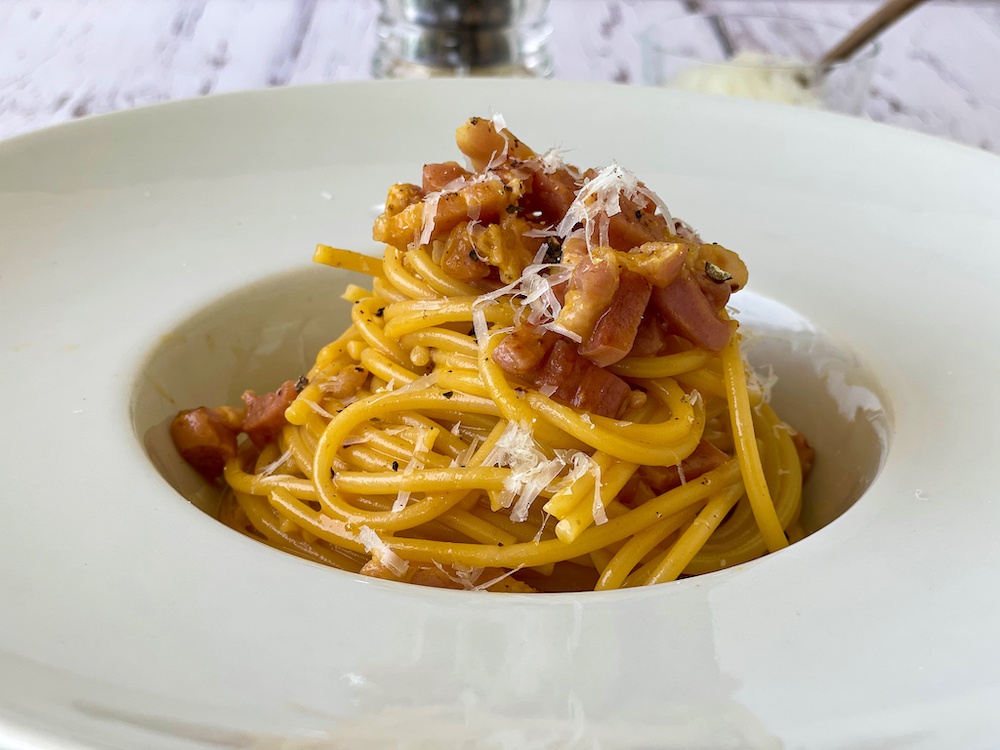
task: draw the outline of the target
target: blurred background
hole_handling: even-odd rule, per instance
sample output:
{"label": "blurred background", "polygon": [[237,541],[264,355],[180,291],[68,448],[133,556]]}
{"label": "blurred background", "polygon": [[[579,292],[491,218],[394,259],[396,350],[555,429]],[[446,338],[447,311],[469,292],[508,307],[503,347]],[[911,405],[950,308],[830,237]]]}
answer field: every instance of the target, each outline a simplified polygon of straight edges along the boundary
{"label": "blurred background", "polygon": [[[254,88],[437,73],[432,69],[433,45],[414,45],[400,25],[427,22],[412,15],[412,10],[443,14],[444,0],[75,0],[0,0],[0,139],[72,119],[157,102]],[[883,34],[870,79],[864,80],[863,116],[1000,153],[1000,0],[927,0]],[[749,14],[794,18],[846,27],[860,22],[881,3],[874,0],[552,0],[519,0],[509,4],[538,15],[530,25],[533,63],[520,73],[641,85],[651,81],[640,43],[648,29],[694,13],[712,13],[723,19]],[[793,33],[776,22],[750,32],[765,48]],[[548,103],[572,111],[574,102]],[[407,57],[401,68],[392,57]],[[801,45],[816,44],[804,36]]]}

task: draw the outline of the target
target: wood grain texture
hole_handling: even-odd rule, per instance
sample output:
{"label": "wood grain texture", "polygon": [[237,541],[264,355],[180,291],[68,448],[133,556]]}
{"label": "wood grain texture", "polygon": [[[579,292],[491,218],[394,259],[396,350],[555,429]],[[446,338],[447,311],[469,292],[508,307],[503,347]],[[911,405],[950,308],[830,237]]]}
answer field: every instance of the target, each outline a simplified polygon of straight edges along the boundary
{"label": "wood grain texture", "polygon": [[[263,87],[368,78],[377,41],[375,29],[379,8],[376,0],[6,0],[0,4],[0,138],[74,118],[161,101]],[[871,118],[951,138],[1000,153],[1000,6],[990,0],[965,2],[937,0],[919,8],[886,33],[866,112]],[[638,35],[650,24],[696,10],[787,15],[848,26],[861,20],[877,6],[876,0],[551,0],[550,14],[553,30],[550,45],[558,78],[642,83]]]}

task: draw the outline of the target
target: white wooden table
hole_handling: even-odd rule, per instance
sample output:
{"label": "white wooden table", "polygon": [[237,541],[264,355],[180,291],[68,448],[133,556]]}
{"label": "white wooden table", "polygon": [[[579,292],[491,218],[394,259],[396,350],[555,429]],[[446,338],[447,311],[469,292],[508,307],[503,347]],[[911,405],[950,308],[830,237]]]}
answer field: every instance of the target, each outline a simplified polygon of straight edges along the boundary
{"label": "white wooden table", "polygon": [[[377,0],[0,0],[0,139],[70,119],[155,102],[251,88],[368,78],[376,40]],[[867,117],[942,136],[1000,153],[1000,0],[931,0],[886,33],[866,112]],[[552,0],[549,14],[554,29],[550,42],[556,77],[641,83],[637,33],[650,23],[695,9],[783,14],[848,25],[866,16],[877,4],[876,0]]]}

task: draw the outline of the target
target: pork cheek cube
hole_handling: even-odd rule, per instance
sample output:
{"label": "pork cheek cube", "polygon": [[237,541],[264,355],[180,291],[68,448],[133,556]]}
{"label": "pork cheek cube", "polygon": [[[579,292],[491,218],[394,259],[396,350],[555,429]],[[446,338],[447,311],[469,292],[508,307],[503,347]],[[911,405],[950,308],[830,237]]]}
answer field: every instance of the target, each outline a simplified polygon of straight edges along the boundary
{"label": "pork cheek cube", "polygon": [[712,304],[705,296],[696,282],[689,275],[683,275],[667,287],[654,289],[651,297],[653,304],[667,322],[696,346],[711,351],[720,351],[727,343],[731,334],[731,329],[729,323],[719,318]]}
{"label": "pork cheek cube", "polygon": [[624,270],[620,274],[618,287],[608,308],[600,318],[594,328],[592,333],[580,347],[579,352],[600,367],[606,367],[617,362],[626,356],[632,348],[651,294],[651,286],[647,281],[632,271]]}
{"label": "pork cheek cube", "polygon": [[517,328],[494,348],[491,359],[507,373],[520,376],[529,376],[535,373],[554,345],[557,338],[555,334],[542,331],[532,326],[525,325]]}
{"label": "pork cheek cube", "polygon": [[425,194],[440,191],[455,180],[471,178],[471,174],[455,161],[441,163],[425,164],[422,173],[422,189]]}
{"label": "pork cheek cube", "polygon": [[222,473],[226,461],[237,455],[237,438],[243,419],[243,412],[227,407],[209,408],[201,407],[180,412],[171,422],[170,433],[175,446],[184,460],[207,479],[214,480]]}
{"label": "pork cheek cube", "polygon": [[574,345],[561,338],[554,345],[547,359],[535,379],[536,385],[556,387],[552,397],[561,403],[568,404],[601,416],[614,418],[619,415],[630,392],[628,384],[617,376],[595,365],[577,352]]}
{"label": "pork cheek cube", "polygon": [[246,417],[243,424],[243,429],[256,447],[262,448],[277,436],[286,423],[284,412],[296,398],[297,394],[294,381],[286,381],[277,391],[266,393],[260,396],[249,390],[244,393],[242,397],[247,409]]}

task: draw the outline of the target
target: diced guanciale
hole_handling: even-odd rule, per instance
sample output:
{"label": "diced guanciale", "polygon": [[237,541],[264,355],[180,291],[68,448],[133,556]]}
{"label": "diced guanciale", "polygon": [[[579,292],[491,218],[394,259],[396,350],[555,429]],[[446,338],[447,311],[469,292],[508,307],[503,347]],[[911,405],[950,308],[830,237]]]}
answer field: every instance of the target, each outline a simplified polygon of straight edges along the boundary
{"label": "diced guanciale", "polygon": [[467,224],[459,224],[451,230],[444,242],[444,247],[441,259],[441,268],[450,277],[460,281],[470,282],[486,278],[490,273],[490,266],[479,258]]}
{"label": "diced guanciale", "polygon": [[244,431],[256,447],[261,448],[274,439],[286,423],[284,412],[298,394],[295,381],[286,381],[278,390],[258,396],[252,391],[246,391],[242,396],[246,409],[238,409],[226,406],[209,408],[205,407],[180,412],[171,422],[170,433],[177,450],[187,462],[209,480],[215,480],[222,472],[226,461],[236,456],[238,451],[237,436]]}
{"label": "diced guanciale", "polygon": [[170,434],[176,448],[184,460],[209,480],[213,480],[221,474],[226,461],[237,455],[237,437],[242,428],[244,410],[224,406],[210,408],[202,407],[191,410],[181,411],[170,423]]}
{"label": "diced guanciale", "polygon": [[703,439],[692,453],[677,466],[663,467],[641,466],[636,473],[617,498],[628,506],[634,506],[682,485],[682,473],[684,482],[691,481],[720,466],[731,457]]}
{"label": "diced guanciale", "polygon": [[565,294],[565,303],[556,320],[558,325],[585,340],[590,336],[598,320],[611,303],[618,286],[620,271],[614,252],[608,248],[599,247],[588,253],[585,243],[577,237],[563,244],[563,261],[574,266],[572,276]]}
{"label": "diced guanciale", "polygon": [[489,119],[474,117],[465,122],[456,130],[456,143],[460,151],[467,156],[476,172],[481,172],[495,159],[502,156],[506,150],[507,158],[522,161],[530,159],[536,155],[530,148],[505,129],[498,132],[493,121]]}
{"label": "diced guanciale", "polygon": [[526,378],[537,372],[557,340],[557,336],[529,325],[523,325],[516,328],[495,347],[492,354],[493,361],[507,373]]}
{"label": "diced guanciale", "polygon": [[[373,239],[400,248],[406,248],[416,240],[422,239],[426,242],[445,237],[455,226],[476,214],[484,224],[496,222],[506,208],[517,200],[524,189],[519,186],[513,187],[496,178],[472,183],[454,192],[447,192],[437,195],[432,202],[422,202],[408,206],[394,216],[384,213],[377,218],[373,230]],[[431,224],[425,237],[425,219]]]}
{"label": "diced guanciale", "polygon": [[555,400],[601,416],[614,418],[620,415],[631,392],[629,385],[623,380],[612,373],[596,365],[578,353],[571,343],[563,339],[558,339],[552,348],[542,368],[534,378],[536,385],[556,388],[552,396]]}
{"label": "diced guanciale", "polygon": [[[608,241],[611,247],[622,252],[627,252],[636,247],[649,242],[670,240],[670,235],[664,217],[654,213],[656,207],[651,201],[641,204],[634,202],[624,195],[619,195],[620,211],[608,219]],[[591,239],[592,243],[598,241],[599,222],[593,222],[592,230],[594,233]]]}
{"label": "diced guanciale", "polygon": [[471,178],[473,175],[455,161],[441,163],[425,164],[422,173],[422,187],[424,194],[441,191],[448,185],[457,180]]}
{"label": "diced guanciale", "polygon": [[573,176],[564,168],[548,173],[544,172],[536,162],[528,162],[523,166],[531,172],[530,189],[521,202],[528,213],[537,212],[543,222],[553,225],[558,224],[575,199],[579,186]]}
{"label": "diced guanciale", "polygon": [[246,416],[241,427],[256,447],[262,448],[277,436],[286,423],[284,413],[295,399],[298,393],[294,381],[286,381],[276,392],[269,392],[259,396],[249,389],[242,396],[246,409]]}
{"label": "diced guanciale", "polygon": [[538,330],[526,325],[517,329],[497,345],[490,358],[505,371],[540,389],[553,390],[551,397],[556,401],[603,416],[614,418],[619,416],[631,392],[629,385],[616,375],[596,365],[578,352],[573,344],[550,332],[541,337]]}
{"label": "diced guanciale", "polygon": [[579,353],[601,367],[606,367],[617,362],[626,356],[632,348],[651,293],[651,285],[638,274],[628,270],[623,270],[620,275],[617,289],[609,305],[595,326],[591,334],[580,346]]}
{"label": "diced guanciale", "polygon": [[646,357],[658,355],[663,351],[667,341],[667,334],[653,306],[648,306],[639,325],[635,339],[628,356],[639,357]]}
{"label": "diced guanciale", "polygon": [[697,282],[685,273],[666,288],[654,288],[651,299],[652,304],[670,325],[675,328],[686,338],[698,347],[712,351],[720,351],[729,340],[731,329],[729,323],[719,318],[715,309],[698,286]]}

